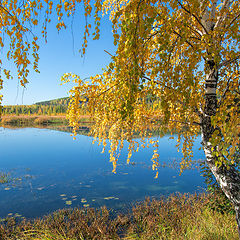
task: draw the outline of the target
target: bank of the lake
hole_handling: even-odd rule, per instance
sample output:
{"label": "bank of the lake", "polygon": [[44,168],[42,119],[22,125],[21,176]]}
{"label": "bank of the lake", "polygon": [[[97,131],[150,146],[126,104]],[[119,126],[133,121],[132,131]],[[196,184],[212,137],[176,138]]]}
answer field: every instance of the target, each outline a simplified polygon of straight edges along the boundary
{"label": "bank of the lake", "polygon": [[[35,239],[42,240],[53,240],[63,239],[67,240],[108,239],[161,239],[176,240],[186,239],[197,240],[208,239],[215,240],[225,239],[238,240],[238,236],[234,213],[229,209],[225,211],[217,210],[212,200],[214,196],[205,194],[193,195],[184,194],[180,195],[170,195],[167,199],[155,200],[148,199],[135,205],[127,214],[122,214],[114,215],[111,210],[104,207],[98,209],[86,208],[62,209],[38,219],[31,220],[19,220],[18,217],[11,217],[2,220],[0,227],[0,239],[18,239],[31,240]],[[219,206],[224,203],[217,196]]]}
{"label": "bank of the lake", "polygon": [[[0,119],[0,126],[9,126],[9,127],[13,126],[22,127],[20,126],[31,127],[42,126],[55,125],[59,125],[68,126],[68,120],[67,120],[65,115],[2,115]],[[90,125],[92,123],[90,117],[87,115],[83,115],[80,120],[81,123]]]}

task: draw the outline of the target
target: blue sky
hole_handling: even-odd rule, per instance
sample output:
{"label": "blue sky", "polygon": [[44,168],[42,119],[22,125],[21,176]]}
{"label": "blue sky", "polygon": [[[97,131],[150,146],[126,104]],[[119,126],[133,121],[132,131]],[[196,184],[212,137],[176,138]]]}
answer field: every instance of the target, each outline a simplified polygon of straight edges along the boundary
{"label": "blue sky", "polygon": [[[3,87],[3,105],[13,105],[32,104],[36,102],[68,96],[68,92],[73,85],[71,84],[60,86],[60,79],[63,74],[67,72],[71,72],[80,75],[82,79],[89,77],[102,72],[102,69],[110,62],[111,58],[104,50],[114,54],[116,48],[113,44],[112,30],[110,22],[107,16],[104,17],[101,24],[100,40],[90,40],[86,54],[84,58],[79,54],[79,49],[81,49],[83,29],[85,22],[79,16],[75,16],[72,29],[68,26],[67,30],[62,30],[59,34],[53,22],[48,27],[48,40],[47,44],[41,39],[39,43],[40,45],[39,56],[40,54],[39,66],[40,74],[33,72],[32,70],[29,76],[29,82],[24,90],[18,82],[16,74],[12,80],[5,80]],[[7,66],[8,67],[13,70],[13,63],[8,61]]]}

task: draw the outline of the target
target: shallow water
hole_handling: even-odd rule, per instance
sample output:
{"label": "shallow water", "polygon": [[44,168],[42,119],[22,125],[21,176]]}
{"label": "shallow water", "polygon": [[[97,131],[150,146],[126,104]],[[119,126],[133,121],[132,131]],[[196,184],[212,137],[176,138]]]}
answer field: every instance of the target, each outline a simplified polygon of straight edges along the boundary
{"label": "shallow water", "polygon": [[[151,164],[152,148],[141,150],[133,155],[132,162],[137,163],[126,165],[126,149],[124,149],[118,164],[116,175],[112,173],[112,165],[109,161],[108,153],[101,154],[102,147],[92,143],[92,138],[80,134],[74,142],[69,133],[45,129],[28,128],[20,129],[10,129],[0,128],[0,141],[1,145],[0,160],[0,172],[10,173],[10,178],[12,179],[9,183],[0,185],[0,217],[13,216],[11,215],[23,216],[29,218],[38,217],[51,212],[60,208],[71,207],[99,207],[103,205],[118,210],[128,207],[136,201],[144,200],[146,196],[155,197],[156,198],[176,192],[188,192],[203,191],[205,187],[204,180],[197,169],[189,170],[185,170],[181,176],[179,176],[179,170],[171,167],[166,167],[159,169],[159,175],[158,180],[154,178],[155,174],[151,169]],[[159,138],[160,162],[170,163],[173,159],[177,161],[181,158],[181,154],[177,152],[175,140],[168,140],[169,136]],[[198,138],[194,147],[194,159],[203,159],[205,154],[197,149],[200,147],[200,138]]]}

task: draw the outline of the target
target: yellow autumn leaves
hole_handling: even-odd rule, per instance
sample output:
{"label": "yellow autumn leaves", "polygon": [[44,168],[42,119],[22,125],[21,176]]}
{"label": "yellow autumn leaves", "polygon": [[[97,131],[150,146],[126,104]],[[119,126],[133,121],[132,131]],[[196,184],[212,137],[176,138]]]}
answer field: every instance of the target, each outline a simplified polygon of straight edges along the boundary
{"label": "yellow autumn leaves", "polygon": [[[224,135],[220,138],[215,138],[215,144],[222,145],[222,153],[231,160],[239,142],[239,113],[237,105],[230,107],[236,97],[239,90],[239,71],[236,72],[237,63],[222,68],[221,63],[225,60],[235,59],[239,54],[239,38],[235,33],[240,24],[239,19],[235,18],[239,13],[239,4],[234,0],[230,8],[224,8],[222,2],[205,1],[200,4],[198,0],[183,2],[174,0],[154,1],[121,0],[123,1],[106,0],[102,5],[102,11],[109,14],[113,27],[114,42],[117,46],[116,54],[112,57],[112,61],[102,75],[98,75],[92,78],[90,82],[81,81],[79,76],[73,76],[77,83],[76,87],[72,89],[68,118],[74,129],[78,128],[78,110],[81,106],[78,101],[83,94],[87,100],[86,105],[95,123],[92,133],[99,143],[110,141],[110,160],[113,165],[113,172],[116,171],[117,162],[125,139],[129,142],[127,162],[129,162],[133,152],[138,148],[138,143],[134,139],[137,133],[142,139],[151,137],[150,131],[155,128],[162,129],[163,133],[169,132],[178,134],[178,147],[181,146],[183,157],[181,168],[189,167],[193,155],[192,148],[194,140],[200,131],[201,119],[204,109],[205,82],[207,73],[205,66],[207,60],[211,59],[219,67],[217,92],[218,102],[222,103],[213,121],[221,130]],[[153,169],[157,171],[159,155],[156,148],[153,153]],[[208,26],[214,20],[215,28],[210,30]],[[222,112],[227,116],[221,117]],[[226,84],[231,81],[230,87]],[[228,93],[224,94],[228,87]],[[224,101],[220,100],[224,95]],[[224,147],[224,139],[227,147]]]}
{"label": "yellow autumn leaves", "polygon": [[[80,76],[73,74],[67,74],[62,77],[64,83],[72,79],[76,85],[70,92],[70,102],[67,116],[75,134],[78,128],[81,111],[81,107],[86,105],[89,112],[95,123],[92,133],[96,140],[105,145],[107,138],[110,142],[110,160],[113,164],[113,172],[115,172],[119,155],[123,147],[123,143],[126,139],[130,144],[127,160],[129,162],[133,152],[138,150],[138,143],[134,139],[137,134],[142,139],[151,137],[150,131],[155,128],[161,129],[163,133],[178,133],[179,145],[182,139],[182,151],[183,155],[182,168],[188,167],[191,162],[193,141],[200,131],[201,116],[204,112],[205,79],[208,73],[206,67],[209,60],[215,63],[218,74],[217,93],[219,106],[215,117],[212,118],[212,124],[221,130],[221,138],[216,137],[212,140],[212,144],[219,145],[224,156],[231,159],[236,151],[236,147],[239,143],[239,113],[237,104],[231,104],[239,97],[239,81],[238,58],[240,54],[239,49],[239,6],[238,1],[232,1],[229,7],[225,6],[226,1],[201,1],[195,0],[189,1],[165,0],[161,1],[115,0],[95,1],[94,6],[87,0],[83,0],[84,13],[87,19],[93,13],[95,30],[92,37],[98,40],[101,15],[108,13],[112,22],[114,42],[117,47],[117,52],[112,57],[112,61],[102,74],[94,76],[88,81],[83,81]],[[75,13],[80,0],[61,0],[56,3],[46,0],[26,1],[24,7],[19,7],[20,0],[10,0],[1,2],[0,14],[1,18],[1,31],[9,36],[10,43],[6,58],[13,60],[18,69],[18,76],[23,86],[26,84],[30,63],[33,62],[33,68],[37,71],[39,57],[37,39],[33,36],[33,41],[22,41],[31,29],[31,25],[39,25],[38,16],[44,10],[45,18],[42,28],[43,37],[47,36],[47,25],[53,12],[58,18],[57,29],[65,28],[65,18]],[[86,21],[82,47],[83,55],[87,47],[90,30],[93,26]],[[153,152],[153,169],[157,169],[159,153]],[[3,38],[0,38],[0,46],[4,46]],[[10,74],[6,69],[5,75],[10,78]]]}
{"label": "yellow autumn leaves", "polygon": [[[5,76],[8,80],[12,76],[6,66],[8,61],[12,61],[16,67],[18,80],[23,87],[28,81],[28,75],[31,67],[38,73],[38,65],[39,57],[38,53],[39,49],[38,41],[39,33],[36,37],[34,26],[39,26],[41,30],[41,35],[47,42],[47,24],[50,22],[53,15],[57,15],[58,21],[55,27],[59,30],[66,27],[64,20],[64,18],[74,15],[78,5],[83,1],[84,11],[87,18],[92,12],[92,7],[88,0],[81,1],[79,0],[61,0],[57,2],[46,0],[31,0],[27,1],[17,0],[3,0],[0,4],[0,46],[6,50],[4,50],[0,60],[0,65],[1,69],[5,69],[3,77],[0,72],[1,83]],[[96,7],[95,16],[96,28],[94,37],[99,38],[99,22],[100,18],[97,15],[100,8],[100,2],[96,1]],[[87,38],[89,35],[90,24],[88,24],[83,38],[83,54],[87,46]],[[0,85],[0,91],[2,88],[2,83]]]}

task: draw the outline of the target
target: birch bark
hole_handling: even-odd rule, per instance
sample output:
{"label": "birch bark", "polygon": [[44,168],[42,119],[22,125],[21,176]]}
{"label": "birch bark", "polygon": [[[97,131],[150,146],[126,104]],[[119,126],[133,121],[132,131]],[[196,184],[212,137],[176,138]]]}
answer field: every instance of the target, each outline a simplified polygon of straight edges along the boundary
{"label": "birch bark", "polygon": [[232,203],[235,209],[236,213],[236,219],[238,228],[239,236],[240,238],[240,174],[238,170],[232,165],[227,167],[223,165],[221,167],[217,167],[216,163],[218,160],[213,153],[213,151],[217,151],[217,146],[212,146],[210,140],[214,131],[214,128],[211,122],[211,117],[216,114],[217,106],[217,101],[216,90],[217,86],[218,76],[217,70],[213,61],[209,60],[207,63],[205,90],[205,105],[201,121],[202,139],[207,164],[212,173],[215,177],[219,185],[227,197]]}

